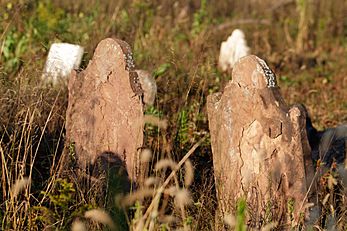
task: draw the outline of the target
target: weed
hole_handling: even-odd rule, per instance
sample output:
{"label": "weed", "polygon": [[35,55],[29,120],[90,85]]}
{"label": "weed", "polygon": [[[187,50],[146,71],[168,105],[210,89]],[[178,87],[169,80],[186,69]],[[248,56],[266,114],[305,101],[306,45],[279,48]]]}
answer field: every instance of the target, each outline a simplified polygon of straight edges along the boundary
{"label": "weed", "polygon": [[246,215],[246,201],[245,199],[241,199],[237,202],[237,206],[236,223],[235,230],[240,231],[245,231],[246,229],[245,221]]}
{"label": "weed", "polygon": [[201,0],[200,3],[200,7],[198,11],[194,14],[193,19],[192,27],[192,31],[191,33],[195,36],[201,32],[202,31],[203,31],[207,18],[208,13],[207,12],[207,0]]}

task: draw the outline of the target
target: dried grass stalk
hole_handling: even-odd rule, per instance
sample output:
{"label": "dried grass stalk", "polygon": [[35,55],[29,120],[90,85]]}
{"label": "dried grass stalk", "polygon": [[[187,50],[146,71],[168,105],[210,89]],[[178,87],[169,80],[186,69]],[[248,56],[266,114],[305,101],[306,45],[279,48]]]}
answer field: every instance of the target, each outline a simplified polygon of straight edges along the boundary
{"label": "dried grass stalk", "polygon": [[187,187],[191,185],[194,179],[194,169],[192,164],[190,160],[187,160],[185,163],[185,187]]}
{"label": "dried grass stalk", "polygon": [[261,230],[262,231],[270,231],[275,228],[277,227],[277,222],[270,222],[270,223],[264,226]]}
{"label": "dried grass stalk", "polygon": [[322,202],[322,204],[324,207],[327,202],[330,196],[330,193],[328,193],[324,198]]}
{"label": "dried grass stalk", "polygon": [[162,216],[158,218],[159,222],[166,224],[170,224],[173,223],[178,222],[179,219],[177,217],[170,215],[164,215],[166,216]]}

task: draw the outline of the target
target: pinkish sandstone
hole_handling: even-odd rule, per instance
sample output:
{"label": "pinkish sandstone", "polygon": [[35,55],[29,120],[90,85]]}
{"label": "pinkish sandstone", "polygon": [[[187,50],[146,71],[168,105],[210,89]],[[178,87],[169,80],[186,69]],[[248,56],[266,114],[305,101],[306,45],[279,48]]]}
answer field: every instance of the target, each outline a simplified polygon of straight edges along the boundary
{"label": "pinkish sandstone", "polygon": [[213,156],[213,160],[219,209],[218,215],[219,220],[227,214],[234,214],[238,198],[246,199],[248,207],[248,213],[252,221],[251,227],[256,227],[270,215],[273,221],[289,221],[287,205],[293,202],[294,207],[293,216],[298,219],[299,213],[305,211],[304,207],[307,201],[306,193],[312,180],[313,172],[310,155],[310,148],[308,144],[305,128],[305,113],[301,107],[288,107],[281,96],[274,74],[264,61],[255,56],[246,56],[238,61],[233,69],[232,80],[226,86],[223,93],[217,93],[209,96],[207,104]]}
{"label": "pinkish sandstone", "polygon": [[79,167],[83,169],[87,166],[94,163],[96,159],[105,153],[111,154],[122,162],[125,166],[130,179],[134,181],[138,178],[139,172],[139,151],[143,144],[143,108],[141,92],[134,93],[133,85],[137,78],[130,78],[136,76],[131,49],[127,43],[123,41],[108,38],[100,42],[95,50],[94,55],[87,68],[82,72],[78,74],[75,72],[71,75],[68,86],[69,90],[69,101],[66,120],[66,136],[67,145],[73,144],[75,153]]}

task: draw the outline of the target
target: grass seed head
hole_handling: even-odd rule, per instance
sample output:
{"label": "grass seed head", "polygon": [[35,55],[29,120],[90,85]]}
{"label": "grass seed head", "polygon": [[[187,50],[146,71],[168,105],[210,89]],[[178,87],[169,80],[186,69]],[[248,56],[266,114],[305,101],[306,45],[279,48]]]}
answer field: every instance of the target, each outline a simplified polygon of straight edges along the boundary
{"label": "grass seed head", "polygon": [[143,149],[141,153],[141,161],[142,163],[146,163],[150,162],[152,157],[152,153],[150,149]]}
{"label": "grass seed head", "polygon": [[168,125],[166,120],[162,120],[155,116],[151,115],[145,115],[144,118],[144,122],[148,124],[150,124],[154,126],[156,126],[161,129],[166,130]]}
{"label": "grass seed head", "polygon": [[174,169],[175,169],[177,165],[178,164],[174,161],[170,159],[163,159],[156,163],[154,170],[158,171],[162,169],[171,167],[169,168]]}
{"label": "grass seed head", "polygon": [[146,179],[145,178],[144,185],[147,187],[154,186],[158,186],[160,184],[161,180],[161,178],[157,177],[150,177]]}
{"label": "grass seed head", "polygon": [[183,207],[187,205],[191,204],[192,201],[191,200],[190,192],[186,189],[181,189],[177,191],[175,197],[175,201],[178,206]]}
{"label": "grass seed head", "polygon": [[86,212],[85,213],[85,217],[99,223],[101,223],[108,226],[112,229],[116,228],[115,227],[115,225],[111,218],[104,210],[100,209],[93,209]]}
{"label": "grass seed head", "polygon": [[125,196],[122,201],[122,203],[121,203],[123,207],[130,206],[134,204],[137,200],[142,200],[147,197],[152,197],[154,194],[155,190],[150,188],[145,188],[141,189]]}
{"label": "grass seed head", "polygon": [[225,224],[229,226],[230,228],[234,228],[236,224],[236,220],[234,216],[230,214],[226,214],[223,219]]}
{"label": "grass seed head", "polygon": [[78,220],[75,220],[72,224],[71,231],[87,231],[86,227],[84,223]]}
{"label": "grass seed head", "polygon": [[176,192],[177,192],[177,188],[174,186],[172,186],[164,190],[164,194],[170,195],[171,196],[175,196]]}
{"label": "grass seed head", "polygon": [[30,184],[30,181],[28,177],[25,177],[21,179],[18,179],[15,183],[12,188],[12,193],[14,197],[15,197]]}
{"label": "grass seed head", "polygon": [[185,186],[187,187],[191,185],[194,179],[194,169],[192,164],[190,160],[187,160],[185,163]]}

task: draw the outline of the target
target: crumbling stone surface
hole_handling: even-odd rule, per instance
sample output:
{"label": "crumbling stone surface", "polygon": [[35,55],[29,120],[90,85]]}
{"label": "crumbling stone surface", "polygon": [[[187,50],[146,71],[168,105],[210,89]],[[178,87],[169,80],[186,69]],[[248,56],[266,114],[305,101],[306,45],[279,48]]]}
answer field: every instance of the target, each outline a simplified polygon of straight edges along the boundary
{"label": "crumbling stone surface", "polygon": [[78,74],[75,72],[71,74],[68,86],[69,92],[69,100],[66,119],[66,138],[68,145],[74,146],[78,164],[82,169],[91,164],[103,153],[113,153],[118,158],[124,162],[130,179],[135,181],[139,173],[139,160],[138,155],[139,149],[143,144],[143,106],[141,98],[135,94],[131,86],[130,79],[130,75],[135,73],[133,59],[130,47],[126,42],[108,38],[100,42],[95,50],[94,55],[87,68],[82,72]]}
{"label": "crumbling stone surface", "polygon": [[279,221],[288,215],[286,206],[290,201],[294,201],[294,214],[297,218],[300,212],[304,211],[303,207],[307,201],[305,196],[313,177],[313,169],[305,127],[305,113],[301,107],[295,107],[289,108],[283,100],[276,82],[276,78],[274,74],[264,61],[252,55],[240,59],[233,68],[232,79],[226,86],[223,93],[218,93],[208,96],[207,103],[216,186],[219,209],[218,217],[222,218],[225,214],[233,214],[238,198],[246,198],[248,206],[248,211],[254,223],[249,225],[254,226],[258,225],[271,214],[273,221]]}

